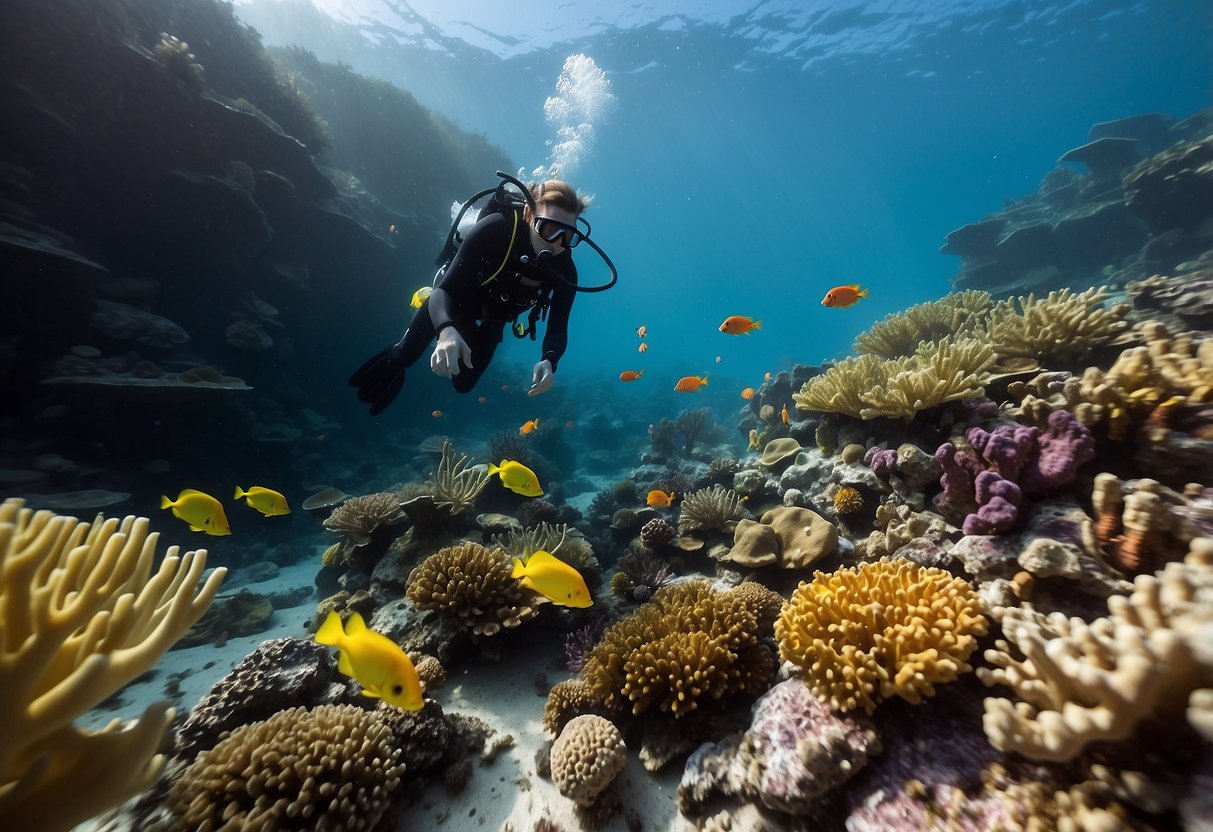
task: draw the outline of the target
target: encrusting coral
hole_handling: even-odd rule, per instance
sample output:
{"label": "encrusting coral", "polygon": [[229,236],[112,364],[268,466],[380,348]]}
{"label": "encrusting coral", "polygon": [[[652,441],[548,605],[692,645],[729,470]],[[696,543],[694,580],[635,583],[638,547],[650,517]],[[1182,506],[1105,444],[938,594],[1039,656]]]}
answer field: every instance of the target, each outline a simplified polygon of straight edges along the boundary
{"label": "encrusting coral", "polygon": [[408,581],[407,597],[418,609],[443,611],[457,615],[476,635],[492,635],[504,629],[513,628],[537,614],[539,605],[547,599],[523,588],[512,576],[511,560],[502,549],[490,549],[475,543],[464,543],[442,549],[428,557],[411,572]]}
{"label": "encrusting coral", "polygon": [[[760,641],[759,617],[761,610],[750,607],[756,601],[751,593],[715,592],[708,580],[693,580],[661,588],[635,612],[608,628],[589,656],[581,674],[595,700],[614,713],[628,708],[634,716],[655,708],[679,718],[711,702],[730,696],[756,697],[766,690],[778,665],[773,652]],[[558,714],[549,721],[559,722]]]}
{"label": "encrusting coral", "polygon": [[627,757],[627,749],[619,730],[608,720],[598,715],[581,715],[569,721],[553,744],[550,753],[551,777],[561,794],[582,806],[591,806],[625,766]]}
{"label": "encrusting coral", "polygon": [[238,727],[212,749],[202,752],[174,783],[166,805],[176,818],[172,828],[186,830],[237,828],[265,832],[287,829],[318,829],[368,830],[377,828],[405,771],[392,727],[377,719],[375,712],[348,705],[323,705],[310,710],[300,707],[277,712],[267,720]]}
{"label": "encrusting coral", "polygon": [[1090,622],[1056,613],[1043,615],[1029,606],[994,609],[1006,637],[984,655],[991,668],[978,669],[978,677],[989,686],[1007,685],[1020,699],[986,698],[983,725],[993,746],[1040,760],[1061,761],[1073,759],[1092,741],[1125,739],[1148,714],[1179,715],[1193,693],[1213,687],[1213,659],[1205,645],[1213,624],[1213,538],[1197,538],[1183,562],[1170,562],[1157,575],[1138,575],[1131,595],[1108,598],[1109,615]]}
{"label": "encrusting coral", "polygon": [[967,582],[935,567],[921,567],[906,560],[886,559],[828,573],[816,572],[813,581],[800,584],[776,621],[775,632],[782,659],[798,666],[813,694],[839,712],[862,708],[871,715],[879,702],[894,695],[916,704],[934,693],[934,685],[949,682],[971,669],[967,661],[987,627],[981,600]]}
{"label": "encrusting coral", "polygon": [[153,705],[132,725],[124,728],[118,719],[97,733],[77,729],[72,721],[151,668],[163,653],[204,614],[215,596],[227,570],[217,569],[204,581],[206,550],[179,555],[177,546],[170,547],[157,568],[155,561],[158,533],[150,532],[147,518],[99,519],[93,523],[24,508],[22,500],[8,499],[0,507],[0,679],[0,827],[66,830],[143,790],[157,780],[164,761],[159,751],[174,713],[165,702]]}
{"label": "encrusting coral", "polygon": [[853,345],[854,352],[859,355],[874,355],[887,359],[913,354],[922,342],[937,341],[946,336],[973,332],[985,324],[991,304],[991,298],[988,292],[976,290],[965,290],[949,294],[941,299],[912,306],[903,311],[890,314],[857,337]]}
{"label": "encrusting coral", "polygon": [[986,340],[968,337],[944,338],[936,342],[923,342],[911,356],[885,360],[871,354],[844,359],[822,375],[809,379],[800,390],[791,395],[798,409],[839,413],[866,420],[881,417],[911,420],[919,411],[953,401],[981,396],[996,354]]}

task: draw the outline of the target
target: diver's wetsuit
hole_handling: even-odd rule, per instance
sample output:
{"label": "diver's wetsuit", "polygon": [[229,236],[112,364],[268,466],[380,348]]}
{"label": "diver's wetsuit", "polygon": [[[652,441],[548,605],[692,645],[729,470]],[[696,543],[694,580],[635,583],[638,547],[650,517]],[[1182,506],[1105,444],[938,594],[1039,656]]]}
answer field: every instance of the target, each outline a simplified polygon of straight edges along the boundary
{"label": "diver's wetsuit", "polygon": [[[576,291],[552,273],[557,270],[571,284],[577,283],[577,272],[569,250],[541,265],[537,261],[528,227],[519,215],[516,231],[512,212],[488,214],[470,229],[436,288],[444,290],[428,297],[415,314],[402,340],[369,360],[349,381],[359,389],[359,399],[372,404],[372,416],[383,410],[398,394],[406,367],[411,366],[427,351],[436,334],[436,326],[451,321],[472,352],[472,368],[459,361],[459,372],[451,378],[456,392],[470,392],[486,369],[503,337],[505,327],[516,319],[525,323],[532,309],[546,293],[551,292],[540,360],[549,360],[554,371],[567,346],[567,323]],[[514,239],[508,262],[502,267],[513,231]],[[533,287],[522,284],[523,279],[537,282]]]}

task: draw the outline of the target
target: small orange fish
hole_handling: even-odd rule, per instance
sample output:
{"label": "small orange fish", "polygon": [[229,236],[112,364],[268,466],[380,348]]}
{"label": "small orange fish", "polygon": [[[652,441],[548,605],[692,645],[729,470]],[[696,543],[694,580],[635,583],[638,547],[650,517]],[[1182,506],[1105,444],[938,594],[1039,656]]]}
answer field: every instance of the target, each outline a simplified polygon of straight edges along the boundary
{"label": "small orange fish", "polygon": [[647,342],[645,343],[641,343],[638,348],[638,353],[643,353],[647,351],[648,347]]}
{"label": "small orange fish", "polygon": [[857,302],[860,298],[867,297],[869,293],[867,289],[860,290],[859,284],[837,286],[827,292],[820,304],[832,308],[846,308]]}
{"label": "small orange fish", "polygon": [[438,418],[442,416],[443,415],[441,410],[439,410],[435,409],[431,414],[434,418]]}
{"label": "small orange fish", "polygon": [[653,507],[662,508],[671,506],[676,496],[675,492],[666,492],[659,490],[650,490],[647,495],[646,502],[649,507]]}
{"label": "small orange fish", "polygon": [[575,425],[574,421],[570,420],[568,420],[565,424],[565,428],[568,429],[572,429],[576,426]]}
{"label": "small orange fish", "polygon": [[483,405],[487,403],[487,398],[484,396],[482,396],[477,399],[478,403]]}
{"label": "small orange fish", "polygon": [[761,321],[754,321],[746,316],[734,315],[726,318],[719,327],[719,331],[729,335],[749,334],[753,330],[761,330]]}
{"label": "small orange fish", "polygon": [[751,400],[756,396],[756,391],[751,387],[747,387],[742,390],[740,394],[741,398],[747,400]]}
{"label": "small orange fish", "polygon": [[637,380],[642,376],[644,371],[625,370],[619,374],[619,380],[625,382],[631,382]]}
{"label": "small orange fish", "polygon": [[647,326],[641,324],[636,330],[637,335],[642,339],[646,337],[647,333]]}
{"label": "small orange fish", "polygon": [[784,404],[781,411],[781,419],[784,425],[790,425],[790,418],[788,409],[786,404]]}
{"label": "small orange fish", "polygon": [[538,427],[540,420],[537,418],[526,422],[520,427],[519,432],[522,435],[527,435],[534,431]]}
{"label": "small orange fish", "polygon": [[686,376],[679,379],[673,389],[677,392],[682,392],[686,393],[698,391],[702,387],[707,386],[709,377],[705,374],[702,378],[694,376]]}

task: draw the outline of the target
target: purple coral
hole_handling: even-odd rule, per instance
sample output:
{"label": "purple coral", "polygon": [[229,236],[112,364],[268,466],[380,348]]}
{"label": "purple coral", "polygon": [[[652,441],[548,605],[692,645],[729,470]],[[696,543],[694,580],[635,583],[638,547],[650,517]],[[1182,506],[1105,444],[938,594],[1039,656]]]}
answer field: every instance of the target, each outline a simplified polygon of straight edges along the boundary
{"label": "purple coral", "polygon": [[1073,481],[1080,466],[1093,458],[1095,450],[1094,438],[1090,430],[1079,422],[1071,412],[1064,410],[1055,410],[1049,416],[1046,427],[1037,439],[1037,452],[1025,468],[1020,483],[1025,492],[1031,494],[1047,493]]}
{"label": "purple coral", "polygon": [[866,451],[864,458],[864,462],[878,477],[886,478],[894,472],[897,459],[897,451],[874,446]]}
{"label": "purple coral", "polygon": [[995,471],[983,471],[975,478],[975,495],[978,507],[976,512],[970,514],[964,519],[963,530],[966,535],[977,534],[998,534],[1011,528],[1018,518],[1018,511],[1022,498],[1021,488],[1015,483],[1005,478]]}

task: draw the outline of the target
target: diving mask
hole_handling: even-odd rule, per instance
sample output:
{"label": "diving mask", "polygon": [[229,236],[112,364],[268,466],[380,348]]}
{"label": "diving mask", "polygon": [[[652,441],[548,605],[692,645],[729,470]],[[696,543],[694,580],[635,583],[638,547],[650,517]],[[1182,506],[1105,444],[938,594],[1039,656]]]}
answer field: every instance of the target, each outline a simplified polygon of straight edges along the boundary
{"label": "diving mask", "polygon": [[[569,225],[553,219],[541,217],[536,217],[533,222],[537,235],[546,242],[553,243],[559,240],[565,248],[571,249],[577,247],[582,240],[588,236],[590,226],[586,223],[586,231],[583,231],[575,225]],[[578,222],[586,222],[579,218]]]}

